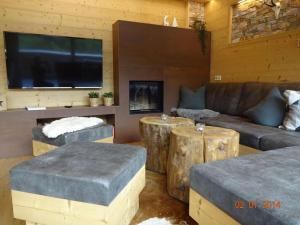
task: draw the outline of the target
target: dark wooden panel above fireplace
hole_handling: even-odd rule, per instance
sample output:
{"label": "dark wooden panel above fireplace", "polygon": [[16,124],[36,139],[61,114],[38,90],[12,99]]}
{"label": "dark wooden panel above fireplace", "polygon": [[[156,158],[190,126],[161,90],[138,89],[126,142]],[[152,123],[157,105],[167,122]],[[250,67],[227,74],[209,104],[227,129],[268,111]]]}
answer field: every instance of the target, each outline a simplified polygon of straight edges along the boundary
{"label": "dark wooden panel above fireplace", "polygon": [[114,79],[115,101],[119,106],[116,119],[116,140],[119,142],[127,142],[139,140],[138,121],[141,117],[154,114],[130,114],[129,101],[129,81],[163,81],[164,87],[163,108],[165,113],[169,113],[171,108],[177,106],[179,98],[179,90],[180,86],[187,86],[191,88],[196,88],[209,81],[210,67],[210,46],[211,34],[207,33],[205,54],[203,53],[197,33],[193,30],[140,23],[123,21],[117,21],[113,27],[114,61]]}

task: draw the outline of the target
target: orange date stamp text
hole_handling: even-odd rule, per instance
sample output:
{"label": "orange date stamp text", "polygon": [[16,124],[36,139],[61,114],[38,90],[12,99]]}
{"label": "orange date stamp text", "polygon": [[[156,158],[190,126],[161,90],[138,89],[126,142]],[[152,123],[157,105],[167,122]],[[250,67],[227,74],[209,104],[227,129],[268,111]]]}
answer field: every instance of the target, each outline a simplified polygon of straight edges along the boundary
{"label": "orange date stamp text", "polygon": [[[238,209],[242,209],[247,208],[254,209],[258,207],[258,202],[254,200],[248,201],[239,200],[235,202],[234,207]],[[281,201],[275,200],[274,201],[268,200],[264,200],[262,203],[262,208],[267,209],[277,209],[281,208]]]}

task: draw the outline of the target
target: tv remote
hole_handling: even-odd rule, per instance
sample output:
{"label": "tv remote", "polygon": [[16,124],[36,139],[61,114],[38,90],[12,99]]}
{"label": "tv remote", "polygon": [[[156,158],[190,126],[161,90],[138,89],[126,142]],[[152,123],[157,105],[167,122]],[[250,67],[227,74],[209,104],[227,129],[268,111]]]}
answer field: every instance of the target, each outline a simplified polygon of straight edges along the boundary
{"label": "tv remote", "polygon": [[26,106],[26,110],[30,111],[41,110],[46,110],[46,107],[34,106]]}

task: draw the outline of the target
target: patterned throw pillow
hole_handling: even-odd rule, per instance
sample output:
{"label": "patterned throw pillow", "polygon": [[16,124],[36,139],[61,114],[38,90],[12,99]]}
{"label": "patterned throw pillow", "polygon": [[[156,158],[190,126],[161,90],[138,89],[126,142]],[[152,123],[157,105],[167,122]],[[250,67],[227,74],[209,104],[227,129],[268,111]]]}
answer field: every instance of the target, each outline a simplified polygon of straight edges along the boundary
{"label": "patterned throw pillow", "polygon": [[284,93],[285,98],[287,99],[287,103],[289,108],[289,110],[286,115],[283,124],[283,128],[287,130],[298,131],[300,131],[300,91],[286,90]]}

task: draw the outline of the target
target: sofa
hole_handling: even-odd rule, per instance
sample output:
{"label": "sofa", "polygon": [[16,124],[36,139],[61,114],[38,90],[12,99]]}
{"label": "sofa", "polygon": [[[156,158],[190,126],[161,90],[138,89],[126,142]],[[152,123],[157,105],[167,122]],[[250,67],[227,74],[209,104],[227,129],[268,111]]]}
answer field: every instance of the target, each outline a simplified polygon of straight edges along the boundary
{"label": "sofa", "polygon": [[[217,161],[205,164],[195,165],[191,168],[190,179],[190,216],[200,224],[237,225],[300,225],[300,181],[299,177],[300,169],[300,154],[299,147],[287,147],[289,148],[278,149],[274,151],[267,151],[260,154],[253,154],[221,161]],[[207,222],[208,218],[211,223]]]}
{"label": "sofa", "polygon": [[263,126],[252,122],[243,114],[249,109],[255,106],[268,95],[274,87],[278,87],[282,94],[286,89],[300,91],[300,83],[283,84],[248,82],[250,83],[211,83],[206,85],[205,92],[205,100],[206,108],[220,113],[218,117],[204,118],[197,122],[203,122],[207,125],[222,127],[237,130],[240,134],[240,143],[266,152],[259,154],[252,154],[221,161],[217,161],[205,164],[194,165],[191,170],[190,177],[190,215],[199,224],[215,224],[226,225],[230,224],[241,225],[300,225],[299,189],[300,185],[299,181],[300,137],[300,132],[283,130],[275,127]]}
{"label": "sofa", "polygon": [[243,115],[244,112],[257,104],[269,93],[271,89],[277,86],[282,93],[286,90],[295,90],[300,91],[300,83],[281,83],[283,84],[267,83],[249,82],[247,83],[210,83],[206,85],[205,94],[206,108],[220,113],[219,116],[212,118],[204,118],[199,121],[205,123],[207,125],[227,128],[237,130],[240,134],[240,143],[247,146],[264,151],[269,150],[300,145],[300,132],[290,131],[285,130],[274,127],[269,127],[256,124],[253,123]]}

